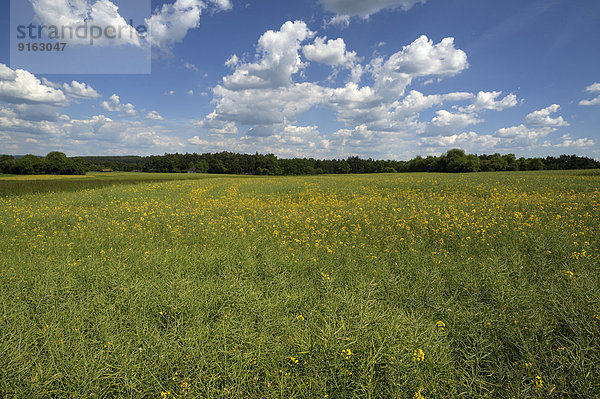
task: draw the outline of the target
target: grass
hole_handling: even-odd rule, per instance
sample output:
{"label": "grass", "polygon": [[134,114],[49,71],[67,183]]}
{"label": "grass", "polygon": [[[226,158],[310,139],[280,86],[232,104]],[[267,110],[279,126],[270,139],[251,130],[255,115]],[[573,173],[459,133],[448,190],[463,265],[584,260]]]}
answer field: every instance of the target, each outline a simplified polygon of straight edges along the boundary
{"label": "grass", "polygon": [[20,195],[34,193],[68,191],[79,191],[85,189],[95,189],[110,186],[158,182],[180,180],[192,180],[222,177],[222,175],[194,174],[140,173],[125,172],[103,173],[98,173],[92,172],[82,176],[39,175],[29,176],[5,175],[0,174],[0,196]]}
{"label": "grass", "polygon": [[455,175],[425,174],[259,178],[225,177],[119,185],[62,192],[64,180],[57,180],[59,191],[5,196],[0,202],[0,397],[33,398],[121,397],[126,398],[321,398],[455,398],[598,397],[600,393],[600,272],[598,264],[600,213],[599,176],[562,172]]}

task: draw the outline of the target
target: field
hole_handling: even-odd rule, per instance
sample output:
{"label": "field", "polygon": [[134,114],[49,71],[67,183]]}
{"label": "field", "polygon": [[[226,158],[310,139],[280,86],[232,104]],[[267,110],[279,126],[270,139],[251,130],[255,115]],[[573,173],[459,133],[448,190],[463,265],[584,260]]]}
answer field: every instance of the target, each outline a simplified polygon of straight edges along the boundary
{"label": "field", "polygon": [[15,176],[0,179],[0,398],[504,398],[559,397],[588,398],[600,396],[600,175],[586,172],[515,172],[460,175],[422,174],[297,177],[248,177],[178,176],[186,180],[165,181],[165,175],[94,176],[75,179],[16,181]]}

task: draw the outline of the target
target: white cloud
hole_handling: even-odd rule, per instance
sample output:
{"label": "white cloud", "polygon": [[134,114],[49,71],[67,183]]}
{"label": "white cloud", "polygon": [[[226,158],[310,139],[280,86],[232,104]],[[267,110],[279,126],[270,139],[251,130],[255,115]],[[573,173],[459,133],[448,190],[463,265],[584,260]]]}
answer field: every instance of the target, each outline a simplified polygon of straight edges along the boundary
{"label": "white cloud", "polygon": [[586,91],[592,93],[600,92],[600,83],[594,83],[586,88]]}
{"label": "white cloud", "polygon": [[187,34],[190,29],[194,29],[199,26],[200,18],[203,10],[206,6],[204,2],[199,0],[177,0],[173,3],[163,4],[160,10],[157,10],[146,22],[149,28],[151,43],[160,49],[166,50],[182,40]]}
{"label": "white cloud", "polygon": [[[115,27],[116,38],[108,38],[104,35],[94,41],[94,45],[104,46],[109,45],[133,45],[139,47],[149,43],[167,53],[174,44],[182,41],[190,30],[198,27],[203,10],[210,8],[216,11],[226,11],[232,8],[231,0],[177,0],[172,3],[164,4],[145,20],[149,30],[149,36],[139,35],[135,28],[129,24],[119,13],[119,7],[109,0],[30,0],[33,6],[35,14],[41,25],[76,28],[86,21],[102,28]],[[68,35],[62,40],[72,44],[90,44],[90,38],[80,39],[74,34],[72,38]]]}
{"label": "white cloud", "polygon": [[[168,51],[174,44],[183,41],[189,30],[198,28],[200,24],[200,18],[203,10],[207,8],[208,4],[201,0],[177,0],[173,3],[163,4],[161,8],[154,13],[146,22],[149,28],[150,35],[150,39],[153,45],[163,51]],[[210,0],[209,4],[213,5],[217,11],[231,10],[232,6],[229,0]]]}
{"label": "white cloud", "polygon": [[[579,104],[583,106],[587,106],[600,105],[600,95],[597,96],[597,97],[590,100],[581,100]],[[600,83],[594,83],[586,88],[586,92],[593,93],[599,93],[600,91]]]}
{"label": "white cloud", "polygon": [[28,134],[38,136],[47,136],[58,137],[64,133],[55,122],[45,120],[37,121],[26,120],[15,117],[0,117],[0,130],[6,132],[12,132]]}
{"label": "white cloud", "polygon": [[0,63],[0,81],[14,81],[17,77],[17,75],[15,71],[14,71],[6,65]]}
{"label": "white cloud", "polygon": [[63,106],[67,104],[68,100],[63,91],[44,84],[32,74],[26,70],[18,69],[13,71],[4,64],[0,64],[0,100],[10,103],[21,104],[46,104],[58,106]]}
{"label": "white cloud", "polygon": [[321,105],[335,111],[338,120],[349,127],[337,132],[333,141],[323,138],[322,142],[331,145],[337,140],[352,148],[358,149],[358,141],[367,139],[363,133],[370,132],[368,141],[372,145],[390,134],[401,135],[429,130],[433,134],[433,127],[447,135],[479,121],[474,115],[441,113],[430,123],[418,123],[418,113],[426,109],[449,102],[456,102],[476,98],[472,93],[452,93],[426,96],[414,90],[402,99],[405,89],[415,77],[428,76],[445,77],[454,75],[468,67],[465,52],[454,48],[453,38],[446,38],[436,45],[424,35],[388,59],[376,59],[366,70],[374,77],[374,86],[361,86],[354,80],[339,88],[330,88],[313,82],[295,83],[294,78],[306,65],[299,56],[302,52],[309,61],[321,62],[336,67],[353,64],[352,68],[362,69],[357,54],[347,52],[343,39],[332,40],[317,38],[314,42],[302,47],[301,43],[314,35],[302,21],[284,23],[280,31],[267,31],[260,39],[257,48],[257,62],[244,64],[235,54],[225,64],[235,70],[223,79],[223,85],[216,86],[213,90],[215,110],[197,125],[207,129],[213,134],[225,129],[228,123],[249,127],[246,137],[262,138],[271,137],[280,140],[288,126],[294,126],[298,117],[313,107]]}
{"label": "white cloud", "polygon": [[331,66],[351,68],[357,60],[356,52],[347,52],[345,41],[341,38],[326,41],[327,37],[317,37],[312,44],[305,45],[302,49],[304,55],[308,60],[326,64]]}
{"label": "white cloud", "polygon": [[474,152],[485,150],[492,150],[500,142],[500,138],[489,135],[480,135],[472,131],[468,132],[464,132],[448,136],[428,137],[422,139],[421,144],[430,146],[439,147],[446,149],[451,148],[460,148]]}
{"label": "white cloud", "polygon": [[553,119],[550,115],[557,112],[560,109],[560,105],[556,104],[552,104],[552,105],[546,108],[532,112],[526,116],[526,124],[533,126],[537,126],[556,127],[569,126],[569,123],[564,120],[562,116],[557,117]]}
{"label": "white cloud", "polygon": [[235,122],[246,125],[264,125],[281,124],[288,120],[293,120],[299,115],[307,111],[315,105],[324,101],[324,88],[311,83],[304,83],[275,89],[249,89],[241,91],[233,91],[221,86],[215,87],[213,91],[217,104],[215,110],[216,119]]}
{"label": "white cloud", "polygon": [[546,137],[556,129],[549,127],[531,128],[521,124],[521,125],[512,127],[499,129],[494,136],[502,140],[498,143],[504,148],[528,148],[539,143],[539,139]]}
{"label": "white cloud", "polygon": [[211,3],[215,5],[218,11],[226,11],[232,9],[232,5],[230,0],[209,0],[210,2]]}
{"label": "white cloud", "polygon": [[104,101],[101,103],[101,107],[106,110],[112,112],[122,112],[129,116],[133,116],[137,114],[137,112],[132,104],[128,103],[129,104],[122,104],[120,101],[120,97],[114,94],[109,98],[109,101]]}
{"label": "white cloud", "polygon": [[[64,0],[60,1],[52,0],[30,0],[35,14],[41,25],[63,27],[70,27],[74,30],[79,26],[83,25],[85,20],[89,24],[99,26],[104,30],[110,26],[122,33],[113,39],[103,36],[94,41],[94,45],[102,46],[120,44],[127,44],[137,46],[141,46],[141,40],[135,28],[129,25],[125,19],[118,13],[118,7],[109,0]],[[90,38],[81,39],[74,34],[72,38],[67,34],[65,38],[59,39],[72,45],[83,44],[90,45]]]}
{"label": "white cloud", "polygon": [[55,121],[61,119],[62,117],[59,113],[60,107],[44,104],[9,104],[0,106],[0,116],[15,118],[31,121]]}
{"label": "white cloud", "polygon": [[[248,89],[271,88],[278,88],[292,85],[292,76],[299,72],[304,66],[298,54],[301,42],[314,35],[307,27],[303,21],[293,22],[289,21],[282,25],[279,31],[266,31],[258,41],[258,54],[260,58],[257,62],[237,65],[236,69],[232,75],[223,78],[223,86],[229,90],[239,91]],[[233,65],[233,57],[227,62]]]}
{"label": "white cloud", "polygon": [[189,90],[187,93],[188,95],[193,96],[194,95],[194,91],[193,90]]}
{"label": "white cloud", "polygon": [[581,100],[579,104],[583,106],[587,106],[600,105],[600,96],[590,100]]}
{"label": "white cloud", "polygon": [[475,125],[483,121],[471,114],[467,114],[461,113],[455,114],[445,110],[438,110],[435,117],[432,118],[431,122],[426,125],[421,135],[428,136],[453,136],[469,125]]}
{"label": "white cloud", "polygon": [[473,103],[467,107],[459,108],[460,112],[478,112],[484,110],[502,111],[503,110],[518,105],[517,96],[511,93],[500,100],[496,99],[503,93],[500,91],[487,92],[479,91]]}
{"label": "white cloud", "polygon": [[67,95],[71,98],[76,99],[95,99],[101,97],[99,93],[94,89],[90,86],[85,83],[81,83],[76,81],[72,81],[71,84],[66,83],[62,84],[55,83],[50,81],[45,78],[41,78],[44,85],[58,89],[60,89]]}
{"label": "white cloud", "polygon": [[[319,62],[338,68],[352,63],[362,67],[360,58],[354,52],[350,57],[343,40],[329,40],[323,37],[306,43],[314,35],[302,21],[284,23],[280,31],[267,31],[259,40],[255,61],[247,62],[234,55],[225,63],[234,71],[223,79],[223,83],[213,88],[214,110],[195,126],[203,131],[190,140],[206,150],[269,151],[280,154],[320,156],[361,155],[396,158],[401,154],[408,154],[406,148],[429,146],[426,151],[437,151],[451,146],[464,148],[472,151],[509,150],[539,146],[542,139],[566,124],[563,118],[551,115],[558,110],[553,106],[531,113],[526,124],[501,129],[491,134],[478,134],[465,128],[483,122],[482,114],[486,111],[501,111],[520,104],[518,97],[511,93],[503,96],[501,91],[459,92],[426,95],[416,90],[406,91],[416,78],[426,77],[435,81],[458,74],[468,68],[467,55],[455,46],[452,37],[435,44],[424,35],[388,58],[378,56],[363,69],[372,79],[372,83],[361,85],[357,79],[336,88],[332,78],[323,83],[304,81],[303,69],[311,62]],[[333,113],[337,122],[344,125],[334,132],[321,133],[316,126],[298,126],[298,118],[314,107]],[[435,116],[421,121],[421,113],[431,109]]]}
{"label": "white cloud", "polygon": [[563,148],[588,148],[594,146],[595,144],[594,140],[586,138],[576,139],[572,138],[569,134],[561,136],[562,142],[554,146],[556,147]]}
{"label": "white cloud", "polygon": [[356,16],[367,18],[371,15],[376,13],[384,9],[391,9],[400,8],[404,10],[408,10],[418,3],[425,3],[426,0],[320,0],[325,9],[338,15],[343,17]]}
{"label": "white cloud", "polygon": [[70,85],[65,82],[62,87],[64,92],[71,97],[81,99],[95,99],[100,97],[100,94],[96,92],[93,88],[85,83],[81,83],[76,81],[72,81]]}
{"label": "white cloud", "polygon": [[164,118],[156,111],[150,111],[146,116],[147,119],[156,120],[164,120]]}
{"label": "white cloud", "polygon": [[435,76],[439,78],[444,77],[454,76],[468,68],[467,56],[465,52],[454,47],[454,39],[450,37],[444,39],[439,43],[434,45],[432,41],[425,36],[421,36],[408,46],[404,46],[402,51],[395,53],[385,63],[381,57],[372,61],[371,67],[375,82],[374,89],[386,98],[398,98],[403,95],[406,88],[415,77]]}
{"label": "white cloud", "polygon": [[189,62],[185,62],[183,67],[189,70],[198,71],[198,70],[197,66]]}
{"label": "white cloud", "polygon": [[229,134],[238,134],[238,129],[235,123],[236,122],[229,122],[224,124],[223,125],[223,126],[219,128],[214,128],[210,129],[210,132],[214,134],[222,134],[220,135]]}

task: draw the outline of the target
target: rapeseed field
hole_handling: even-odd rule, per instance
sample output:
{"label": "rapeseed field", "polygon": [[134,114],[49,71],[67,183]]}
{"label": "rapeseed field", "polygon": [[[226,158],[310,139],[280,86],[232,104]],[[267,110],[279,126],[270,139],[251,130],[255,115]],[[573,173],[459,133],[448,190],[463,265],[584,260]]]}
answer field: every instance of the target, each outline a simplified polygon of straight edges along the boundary
{"label": "rapeseed field", "polygon": [[213,177],[5,195],[0,200],[0,398],[437,398],[600,397],[600,175],[572,172],[515,172],[470,174],[408,174],[296,177]]}

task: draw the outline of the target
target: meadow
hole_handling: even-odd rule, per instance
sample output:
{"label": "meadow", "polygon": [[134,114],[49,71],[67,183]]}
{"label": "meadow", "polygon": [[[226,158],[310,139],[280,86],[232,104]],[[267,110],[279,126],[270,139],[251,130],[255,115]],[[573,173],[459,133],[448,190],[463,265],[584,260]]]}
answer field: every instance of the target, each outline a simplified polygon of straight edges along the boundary
{"label": "meadow", "polygon": [[[540,398],[547,397],[588,398],[600,396],[600,174],[584,172],[512,172],[468,174],[405,174],[280,177],[179,176],[183,181],[152,175],[68,178],[24,180],[14,177],[0,177],[0,395],[1,398]],[[120,180],[92,185],[99,179]]]}

